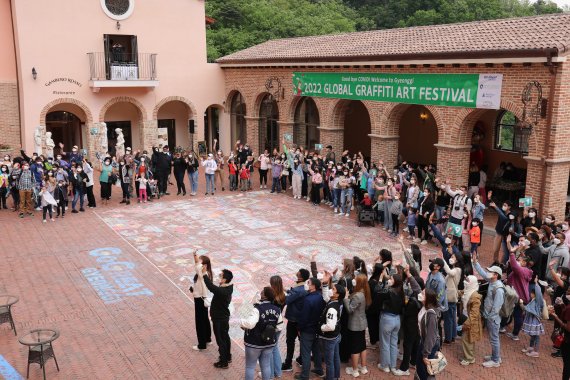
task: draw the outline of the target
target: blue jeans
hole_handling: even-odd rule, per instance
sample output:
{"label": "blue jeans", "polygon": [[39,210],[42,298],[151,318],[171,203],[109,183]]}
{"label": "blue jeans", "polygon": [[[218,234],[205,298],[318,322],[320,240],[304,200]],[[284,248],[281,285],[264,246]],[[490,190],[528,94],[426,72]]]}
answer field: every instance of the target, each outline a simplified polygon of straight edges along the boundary
{"label": "blue jeans", "polygon": [[74,193],[74,197],[72,201],[72,210],[76,210],[75,209],[78,199],[80,202],[80,208],[83,209],[84,203],[84,194],[83,189],[79,188],[77,188]]}
{"label": "blue jeans", "polygon": [[214,174],[205,174],[206,178],[206,192],[209,193],[213,194],[215,189],[215,187]]}
{"label": "blue jeans", "polygon": [[326,367],[326,380],[334,380],[340,378],[340,366],[339,345],[341,338],[340,334],[334,339],[320,339],[324,350],[324,359]]}
{"label": "blue jeans", "polygon": [[488,318],[486,321],[486,327],[488,331],[489,339],[492,349],[491,360],[495,362],[500,362],[500,342],[499,335],[500,323],[496,323]]}
{"label": "blue jeans", "polygon": [[268,380],[272,379],[271,370],[271,364],[273,347],[261,348],[254,348],[246,346],[245,349],[246,364],[245,375],[245,380],[254,380],[255,376],[255,370],[258,359],[259,361],[263,380]]}
{"label": "blue jeans", "polygon": [[279,379],[282,375],[282,368],[281,370],[282,361],[278,345],[279,339],[281,332],[282,331],[277,331],[275,334],[275,339],[276,343],[272,350],[271,373],[273,377],[279,377]]}
{"label": "blue jeans", "polygon": [[436,205],[434,210],[435,212],[436,219],[441,219],[444,213],[445,209],[445,207],[443,206],[438,206]]}
{"label": "blue jeans", "polygon": [[341,189],[333,189],[333,204],[335,208],[336,208],[340,207]]}
{"label": "blue jeans", "polygon": [[351,210],[353,199],[353,194],[354,192],[352,188],[349,188],[345,189],[341,189],[340,203],[341,207],[341,212],[344,213],[349,214]]}
{"label": "blue jeans", "polygon": [[[417,351],[416,364],[416,375],[420,380],[424,380],[428,379],[429,375],[425,364],[423,360],[423,342],[420,337],[419,347]],[[439,351],[439,343],[436,343],[428,356],[428,359],[432,359],[435,358],[435,354]]]}
{"label": "blue jeans", "polygon": [[446,342],[456,338],[457,334],[457,304],[453,302],[448,302],[448,310],[444,311],[442,316],[444,321],[444,334]]}
{"label": "blue jeans", "polygon": [[188,174],[189,180],[191,187],[191,193],[196,193],[198,189],[198,182],[199,174],[198,170],[193,171],[195,172],[189,173]]}
{"label": "blue jeans", "polygon": [[382,312],[380,319],[380,363],[382,368],[397,368],[396,365],[398,354],[398,335],[400,327],[400,316],[392,313]]}
{"label": "blue jeans", "polygon": [[313,354],[314,368],[316,372],[322,373],[322,362],[319,344],[319,340],[315,333],[301,332],[300,339],[302,365],[301,379],[308,380],[310,376],[311,358],[311,351]]}

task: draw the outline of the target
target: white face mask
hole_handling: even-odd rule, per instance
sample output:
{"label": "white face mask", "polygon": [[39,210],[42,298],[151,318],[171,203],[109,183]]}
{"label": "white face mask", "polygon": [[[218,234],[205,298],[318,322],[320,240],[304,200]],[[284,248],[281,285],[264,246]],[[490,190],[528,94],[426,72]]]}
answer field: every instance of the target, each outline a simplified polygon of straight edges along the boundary
{"label": "white face mask", "polygon": [[356,279],[352,279],[352,286],[355,287],[356,285]]}
{"label": "white face mask", "polygon": [[514,220],[515,218],[515,216],[513,215],[509,215],[509,220]]}
{"label": "white face mask", "polygon": [[449,260],[449,262],[451,265],[455,265],[456,261],[452,256]]}
{"label": "white face mask", "polygon": [[544,218],[546,219],[544,220],[546,224],[548,224],[552,223],[552,219],[548,218]]}
{"label": "white face mask", "polygon": [[421,293],[419,293],[418,296],[418,301],[419,301],[423,303],[425,299],[425,296],[423,292]]}
{"label": "white face mask", "polygon": [[507,211],[508,207],[509,206],[503,205],[502,208],[503,211]]}
{"label": "white face mask", "polygon": [[472,225],[475,226],[473,227],[478,226],[478,222],[473,222]]}
{"label": "white face mask", "polygon": [[561,241],[557,238],[554,238],[553,240],[553,244],[555,245],[559,245]]}
{"label": "white face mask", "polygon": [[568,230],[568,226],[567,224],[563,224],[561,228],[562,228],[563,231],[567,231]]}
{"label": "white face mask", "polygon": [[322,280],[324,277],[323,273],[319,272],[318,274],[317,272],[317,279]]}
{"label": "white face mask", "polygon": [[534,212],[529,212],[528,216],[531,218],[534,218],[536,215],[536,213]]}
{"label": "white face mask", "polygon": [[391,277],[387,282],[388,286],[391,287],[394,285],[394,281]]}
{"label": "white face mask", "polygon": [[143,158],[145,157],[141,158],[141,162],[145,162],[145,158]]}
{"label": "white face mask", "polygon": [[307,283],[304,284],[304,289],[305,291],[309,291],[309,284]]}
{"label": "white face mask", "polygon": [[522,241],[521,244],[523,246],[528,246],[530,245],[530,241],[526,239]]}
{"label": "white face mask", "polygon": [[452,241],[448,236],[445,240],[445,243],[449,245],[450,243],[451,245]]}

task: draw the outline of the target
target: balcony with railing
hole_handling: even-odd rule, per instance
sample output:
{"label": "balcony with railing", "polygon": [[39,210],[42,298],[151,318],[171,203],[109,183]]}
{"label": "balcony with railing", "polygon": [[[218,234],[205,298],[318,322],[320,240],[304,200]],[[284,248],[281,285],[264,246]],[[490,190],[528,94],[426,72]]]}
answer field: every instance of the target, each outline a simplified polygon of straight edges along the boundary
{"label": "balcony with railing", "polygon": [[96,93],[101,88],[142,87],[157,87],[159,83],[157,76],[156,58],[157,54],[151,53],[115,53],[93,52],[88,54],[90,67],[90,85]]}

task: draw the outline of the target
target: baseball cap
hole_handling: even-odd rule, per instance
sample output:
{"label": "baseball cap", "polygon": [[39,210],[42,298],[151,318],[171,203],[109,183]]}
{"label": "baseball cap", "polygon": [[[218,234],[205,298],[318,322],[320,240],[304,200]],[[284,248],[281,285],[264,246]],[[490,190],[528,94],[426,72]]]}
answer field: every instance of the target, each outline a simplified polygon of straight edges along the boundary
{"label": "baseball cap", "polygon": [[488,271],[491,272],[497,273],[500,276],[502,276],[502,269],[498,266],[492,266],[487,268]]}
{"label": "baseball cap", "polygon": [[439,265],[442,269],[444,265],[444,263],[443,259],[438,257],[439,258],[437,258],[430,260],[431,263]]}

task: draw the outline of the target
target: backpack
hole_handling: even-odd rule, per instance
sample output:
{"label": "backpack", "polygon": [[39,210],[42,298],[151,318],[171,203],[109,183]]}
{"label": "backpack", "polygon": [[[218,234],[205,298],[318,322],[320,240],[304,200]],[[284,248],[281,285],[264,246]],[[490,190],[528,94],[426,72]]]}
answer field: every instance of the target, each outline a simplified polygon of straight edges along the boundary
{"label": "backpack", "polygon": [[275,340],[276,330],[276,325],[272,323],[266,323],[261,332],[261,339],[263,343],[269,345],[269,344],[273,344],[277,341]]}
{"label": "backpack", "polygon": [[499,312],[499,316],[503,318],[511,317],[510,316],[514,310],[515,304],[519,301],[519,297],[517,293],[514,288],[509,285],[505,285],[503,289],[504,289],[504,301]]}

